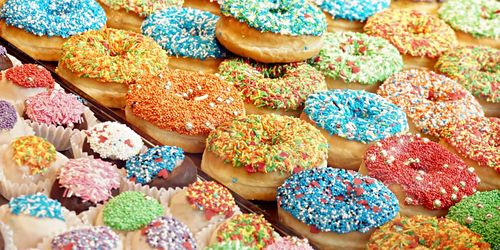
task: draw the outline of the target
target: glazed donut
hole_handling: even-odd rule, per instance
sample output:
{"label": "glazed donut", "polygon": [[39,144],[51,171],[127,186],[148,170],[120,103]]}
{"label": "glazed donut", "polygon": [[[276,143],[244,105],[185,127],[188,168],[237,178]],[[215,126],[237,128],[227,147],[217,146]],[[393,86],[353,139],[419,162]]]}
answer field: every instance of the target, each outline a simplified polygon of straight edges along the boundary
{"label": "glazed donut", "polygon": [[218,22],[216,28],[216,35],[221,44],[232,52],[243,57],[249,57],[259,62],[270,63],[285,63],[303,61],[317,54],[322,46],[322,35],[326,29],[326,18],[319,8],[309,1],[297,0],[280,1],[270,0],[224,0],[220,7],[223,15]]}
{"label": "glazed donut", "polygon": [[492,249],[498,249],[500,246],[500,235],[498,231],[500,223],[500,190],[494,190],[486,192],[479,192],[469,197],[465,198],[459,203],[450,208],[447,218],[455,221],[468,228],[472,231],[480,235],[487,242],[491,245]]}
{"label": "glazed donut", "polygon": [[487,190],[500,189],[500,118],[475,117],[449,124],[442,132],[440,144],[463,159],[467,165],[474,168],[481,180],[478,189],[482,191]]}
{"label": "glazed donut", "polygon": [[358,170],[365,152],[369,144],[376,141],[401,133],[408,132],[408,124],[405,113],[398,107],[378,95],[362,91],[348,90],[329,90],[310,95],[306,102],[304,111],[301,116],[302,119],[316,126],[327,140],[329,144],[328,155],[328,165],[337,168],[344,168],[354,170]]}
{"label": "glazed donut", "polygon": [[411,135],[403,135],[384,139],[370,146],[365,154],[364,161],[359,170],[360,174],[368,175],[381,181],[391,189],[398,199],[401,209],[401,214],[409,216],[416,215],[442,216],[446,215],[448,208],[465,197],[474,194],[478,185],[479,179],[472,167],[468,167],[459,157],[429,139]]}
{"label": "glazed donut", "polygon": [[365,20],[374,14],[388,8],[391,2],[390,0],[360,0],[356,1],[346,0],[315,0],[315,2],[325,13],[327,17],[328,27],[329,32],[347,31],[362,32]]}
{"label": "glazed donut", "polygon": [[445,22],[434,16],[426,14],[413,10],[398,10],[390,9],[374,15],[368,19],[364,29],[367,34],[381,37],[389,41],[399,50],[403,57],[405,68],[418,67],[424,67],[432,69],[435,64],[436,60],[441,54],[457,45],[457,40],[454,31]]}
{"label": "glazed donut", "polygon": [[154,13],[145,19],[141,27],[142,33],[154,39],[160,46],[166,50],[170,57],[169,67],[171,68],[195,71],[202,71],[208,73],[216,73],[220,63],[226,56],[226,50],[216,41],[215,27],[219,17],[208,12],[187,8],[182,8],[172,7]]}
{"label": "glazed donut", "polygon": [[390,8],[395,9],[411,9],[430,14],[437,14],[437,12],[442,2],[446,1],[444,0],[392,0],[391,3]]}
{"label": "glazed donut", "polygon": [[138,33],[141,33],[141,25],[146,17],[157,11],[170,7],[178,7],[182,6],[183,2],[182,0],[114,0],[97,0],[105,11],[107,18],[107,26],[111,28],[121,29],[131,31]]}
{"label": "glazed donut", "polygon": [[394,46],[384,39],[370,36],[361,33],[347,32],[337,32],[324,34],[324,43],[323,47],[317,56],[309,60],[309,63],[325,75],[329,89],[360,89],[372,92],[376,91],[381,82],[394,73],[402,70],[403,66],[403,62],[402,57]]}
{"label": "glazed donut", "polygon": [[245,113],[243,102],[237,90],[232,86],[214,75],[188,71],[172,70],[163,73],[162,78],[147,79],[130,86],[127,96],[127,105],[125,111],[127,120],[163,144],[180,147],[190,153],[202,153],[205,147],[205,141],[210,131],[221,124]]}
{"label": "glazed donut", "polygon": [[307,96],[317,91],[326,90],[326,85],[324,77],[319,72],[309,65],[305,63],[277,64],[265,64],[239,58],[224,60],[219,67],[219,74],[227,81],[232,84],[241,92],[244,99],[247,114],[260,114],[273,113],[282,115],[299,116]]}
{"label": "glazed donut", "polygon": [[451,220],[447,219],[428,216],[418,216],[410,217],[402,216],[382,226],[373,233],[366,247],[368,250],[391,249],[470,249],[483,250],[490,249],[489,244],[484,241],[479,235]]}
{"label": "glazed donut", "polygon": [[496,0],[447,0],[439,10],[439,17],[453,27],[460,43],[462,44],[485,45],[500,49],[500,31],[499,27],[500,23],[500,15],[497,14],[500,9],[500,2]]}
{"label": "glazed donut", "polygon": [[58,61],[62,54],[62,47],[67,38],[90,30],[98,30],[104,28],[106,21],[105,11],[93,0],[82,0],[74,1],[70,0],[50,1],[37,0],[28,2],[24,0],[5,0],[0,12],[0,35],[5,39],[35,59],[49,61]]}
{"label": "glazed donut", "polygon": [[183,5],[184,7],[188,7],[210,12],[215,15],[221,15],[220,10],[220,6],[218,2],[222,2],[224,0],[184,0],[184,4]]}
{"label": "glazed donut", "polygon": [[139,34],[127,31],[107,28],[99,31],[90,31],[83,34],[71,37],[63,46],[63,55],[59,61],[56,72],[61,76],[107,107],[114,108],[123,108],[125,104],[125,96],[127,92],[127,85],[147,76],[158,75],[165,70],[168,63],[168,57],[165,51],[157,44],[152,39]]}
{"label": "glazed donut", "polygon": [[500,68],[497,66],[500,65],[500,51],[492,48],[477,46],[460,46],[443,54],[439,58],[435,67],[438,72],[442,73],[455,80],[476,96],[484,111],[486,116],[495,116],[500,117],[500,87],[498,87],[500,80]]}
{"label": "glazed donut", "polygon": [[469,92],[455,81],[431,71],[415,69],[410,69],[395,74],[388,78],[380,87],[377,93],[403,109],[406,113],[409,120],[410,131],[420,131],[430,138],[436,141],[440,135],[440,131],[449,123],[465,119],[469,117],[485,116],[479,104]]}
{"label": "glazed donut", "polygon": [[277,198],[278,202],[278,213],[280,220],[300,234],[306,237],[320,249],[363,249],[373,229],[386,223],[398,215],[399,208],[397,199],[391,191],[380,182],[370,177],[364,177],[353,171],[331,168],[317,168],[303,171],[288,178],[278,190]]}
{"label": "glazed donut", "polygon": [[207,139],[207,145],[201,163],[201,168],[215,179],[246,199],[253,200],[276,200],[276,188],[282,184],[289,175],[305,169],[326,166],[327,154],[327,143],[318,130],[311,125],[297,118],[270,114],[268,115],[249,115],[245,117],[240,117],[230,122],[220,125],[216,130],[212,131]]}

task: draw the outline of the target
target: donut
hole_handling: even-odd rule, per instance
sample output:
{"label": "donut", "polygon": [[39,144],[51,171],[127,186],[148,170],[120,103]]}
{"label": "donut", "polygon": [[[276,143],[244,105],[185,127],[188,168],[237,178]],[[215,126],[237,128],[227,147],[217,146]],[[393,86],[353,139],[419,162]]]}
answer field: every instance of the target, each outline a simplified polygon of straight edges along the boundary
{"label": "donut", "polygon": [[366,247],[369,250],[392,249],[472,249],[483,250],[490,249],[489,244],[484,241],[480,236],[457,223],[449,219],[418,215],[411,217],[403,216],[392,221],[382,226],[373,233]]}
{"label": "donut", "polygon": [[362,32],[364,24],[367,18],[378,12],[388,9],[391,2],[390,0],[360,0],[356,1],[346,0],[315,0],[315,2],[325,13],[327,17],[328,27],[328,32],[347,31]]}
{"label": "donut", "polygon": [[211,131],[222,123],[245,114],[243,103],[240,95],[234,87],[214,75],[188,71],[172,70],[163,74],[161,78],[156,78],[145,80],[130,86],[127,96],[126,119],[137,127],[163,144],[177,146],[190,153],[200,153],[204,151],[206,138]]}
{"label": "donut", "polygon": [[213,14],[221,16],[219,2],[223,2],[223,0],[184,0],[184,2],[183,6],[186,7],[198,9],[205,11],[211,12]]}
{"label": "donut", "polygon": [[328,153],[328,165],[337,168],[344,168],[354,170],[358,170],[364,154],[369,144],[376,141],[401,133],[408,131],[408,124],[405,113],[398,107],[378,95],[363,91],[334,89],[334,90],[325,91],[310,95],[306,101],[304,111],[301,116],[302,119],[316,126],[327,140],[329,144]]}
{"label": "donut", "polygon": [[96,249],[100,249],[117,250],[122,249],[122,243],[118,235],[107,227],[101,226],[99,227],[89,227],[74,229],[60,234],[55,237],[50,241],[50,245],[46,248],[42,248],[41,250],[66,250],[70,248],[73,249],[89,249],[93,248]]}
{"label": "donut", "polygon": [[146,17],[157,11],[170,7],[176,6],[178,7],[182,6],[183,2],[182,0],[96,0],[99,2],[106,13],[107,19],[106,23],[108,27],[136,32],[137,33],[141,33],[141,25]]}
{"label": "donut", "polygon": [[319,168],[306,170],[291,176],[278,189],[277,197],[278,203],[278,214],[280,221],[311,241],[320,249],[362,249],[375,228],[388,222],[397,216],[399,209],[398,202],[393,193],[378,180],[360,175],[355,171],[333,168]]}
{"label": "donut", "polygon": [[224,0],[221,4],[221,10],[222,16],[216,26],[216,36],[220,43],[230,51],[240,56],[250,58],[262,63],[286,63],[302,61],[312,57],[318,53],[322,45],[322,36],[326,29],[326,18],[319,8],[309,1],[297,0],[282,1],[266,0]]}
{"label": "donut", "polygon": [[55,1],[46,1],[38,0],[34,1],[18,0],[6,0],[0,10],[0,35],[5,39],[35,59],[49,61],[57,61],[61,56],[63,43],[71,36],[79,34],[91,30],[98,30],[104,28],[106,21],[105,12],[95,0],[83,0],[73,1],[69,0]]}
{"label": "donut", "polygon": [[475,193],[479,182],[479,178],[472,167],[468,167],[461,159],[438,144],[428,139],[412,135],[401,135],[384,139],[370,146],[366,152],[363,162],[359,170],[360,173],[378,179],[390,188],[399,200],[402,215],[410,216],[415,215],[443,216],[447,214],[448,208],[462,199]]}
{"label": "donut", "polygon": [[219,67],[219,74],[222,78],[235,86],[242,94],[245,104],[245,109],[247,114],[262,114],[273,113],[282,115],[299,116],[307,96],[317,91],[326,90],[326,86],[324,78],[319,72],[309,65],[305,63],[275,64],[265,64],[241,58],[224,60]]}
{"label": "donut", "polygon": [[478,189],[482,191],[487,190],[500,189],[500,146],[498,142],[500,141],[500,118],[473,117],[450,124],[442,131],[440,144],[449,150],[462,158],[467,165],[474,168],[481,180]]}
{"label": "donut", "polygon": [[455,80],[463,86],[477,98],[487,116],[495,116],[500,117],[500,89],[499,85],[500,79],[500,70],[498,66],[500,63],[500,51],[492,48],[480,46],[460,46],[452,50],[448,51],[440,56],[435,66],[436,71],[441,73]]}
{"label": "donut", "polygon": [[441,7],[439,10],[439,17],[454,28],[458,39],[461,44],[467,44],[489,46],[500,50],[500,31],[499,27],[500,23],[500,17],[497,12],[500,8],[500,2],[493,0],[447,0]]}
{"label": "donut", "polygon": [[152,38],[171,56],[169,64],[170,68],[195,71],[200,71],[208,73],[216,73],[220,63],[227,55],[227,51],[216,41],[215,28],[219,17],[208,12],[195,9],[187,8],[171,7],[154,13],[146,18],[142,25],[141,29],[143,34]]}
{"label": "donut", "polygon": [[71,37],[63,46],[63,55],[59,61],[56,71],[58,74],[107,107],[114,108],[123,108],[125,104],[125,96],[127,92],[127,85],[132,84],[137,80],[151,76],[158,76],[165,70],[168,63],[168,56],[164,50],[150,38],[139,34],[127,31],[108,28],[100,31],[90,31],[83,34]]}
{"label": "donut", "polygon": [[221,125],[210,133],[206,141],[207,145],[202,158],[201,167],[206,173],[233,191],[250,200],[276,200],[276,189],[290,175],[305,169],[326,166],[328,145],[326,139],[321,135],[320,131],[304,121],[297,118],[270,114],[268,115],[249,115],[237,118]]}
{"label": "donut", "polygon": [[420,131],[435,142],[440,135],[440,131],[448,124],[452,122],[466,119],[470,117],[484,116],[484,113],[480,105],[469,92],[455,81],[443,75],[438,74],[432,71],[417,69],[410,69],[394,74],[385,81],[376,93],[385,98],[403,109],[407,115],[410,128],[410,131]]}
{"label": "donut", "polygon": [[438,57],[444,52],[451,49],[457,45],[457,39],[452,28],[448,26],[445,22],[434,16],[414,10],[398,10],[390,9],[378,13],[368,18],[366,25],[364,26],[364,30],[367,34],[384,38],[394,45],[399,50],[403,57],[405,68],[418,67],[422,67],[432,69],[435,64]]}
{"label": "donut", "polygon": [[323,47],[317,56],[311,58],[308,62],[325,75],[329,89],[361,89],[371,92],[375,92],[379,85],[387,78],[394,73],[401,71],[403,67],[403,62],[402,57],[394,46],[384,39],[370,36],[361,33],[347,32],[341,32],[329,33],[324,34],[324,43]]}
{"label": "donut", "polygon": [[438,9],[445,0],[392,0],[391,3],[390,8],[395,9],[411,9],[430,14],[437,14]]}
{"label": "donut", "polygon": [[500,222],[500,191],[499,189],[486,192],[479,192],[464,199],[450,208],[447,218],[455,221],[468,228],[472,231],[480,235],[487,242],[491,245],[492,249],[498,249],[500,246],[500,236],[498,233]]}

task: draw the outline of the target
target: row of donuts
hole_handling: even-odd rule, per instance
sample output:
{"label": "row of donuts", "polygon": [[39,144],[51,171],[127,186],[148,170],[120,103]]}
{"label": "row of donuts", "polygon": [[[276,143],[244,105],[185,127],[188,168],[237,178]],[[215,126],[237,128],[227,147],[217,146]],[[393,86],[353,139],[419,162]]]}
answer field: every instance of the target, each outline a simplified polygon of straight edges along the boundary
{"label": "row of donuts", "polygon": [[42,249],[252,249],[283,249],[312,250],[307,241],[289,237],[281,238],[261,215],[241,213],[228,189],[212,181],[201,181],[197,179],[197,168],[181,148],[169,146],[145,147],[140,136],[124,125],[114,122],[98,122],[91,111],[74,95],[63,92],[45,68],[31,64],[22,64],[5,53],[5,48],[0,47],[0,57],[2,72],[1,87],[10,99],[0,101],[0,194],[9,200],[7,204],[0,207],[0,248],[9,250],[33,248]]}

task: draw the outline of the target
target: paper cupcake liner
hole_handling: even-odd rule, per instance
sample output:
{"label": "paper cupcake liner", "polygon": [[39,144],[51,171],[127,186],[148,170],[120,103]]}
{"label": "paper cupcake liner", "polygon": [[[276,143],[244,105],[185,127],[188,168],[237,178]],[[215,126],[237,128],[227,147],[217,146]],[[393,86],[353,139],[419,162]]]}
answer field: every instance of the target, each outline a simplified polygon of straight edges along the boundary
{"label": "paper cupcake liner", "polygon": [[0,232],[3,238],[4,242],[4,249],[11,250],[17,250],[17,248],[14,243],[13,234],[13,232],[8,225],[7,225],[2,222],[0,222]]}
{"label": "paper cupcake liner", "polygon": [[7,131],[4,132],[0,131],[0,144],[10,144],[12,140],[16,139],[18,137],[32,135],[36,134],[35,133],[31,126],[28,125],[28,123],[18,117],[18,120],[16,124],[12,130],[7,132]]}
{"label": "paper cupcake liner", "polygon": [[130,191],[135,191],[143,193],[154,198],[158,200],[165,200],[169,202],[171,196],[177,192],[178,192],[184,189],[182,188],[177,187],[175,188],[170,188],[166,189],[162,188],[152,187],[148,185],[143,185],[139,183],[136,183],[132,182],[126,178],[126,172],[127,171],[123,170],[123,175],[120,186],[120,190],[121,192]]}
{"label": "paper cupcake liner", "polygon": [[217,228],[223,222],[221,222],[217,224],[212,224],[206,227],[194,235],[198,250],[199,249],[203,249],[209,246],[210,245],[210,241]]}
{"label": "paper cupcake liner", "polygon": [[[35,132],[36,135],[45,138],[55,146],[57,151],[65,151],[71,148],[70,142],[71,136],[76,132],[81,130],[76,129],[66,128],[62,126],[58,126],[50,124],[44,124],[36,122],[29,120],[25,120],[27,124],[29,124]],[[98,123],[98,121],[94,114],[89,108],[85,108],[84,112],[84,116],[87,122],[89,128]]]}

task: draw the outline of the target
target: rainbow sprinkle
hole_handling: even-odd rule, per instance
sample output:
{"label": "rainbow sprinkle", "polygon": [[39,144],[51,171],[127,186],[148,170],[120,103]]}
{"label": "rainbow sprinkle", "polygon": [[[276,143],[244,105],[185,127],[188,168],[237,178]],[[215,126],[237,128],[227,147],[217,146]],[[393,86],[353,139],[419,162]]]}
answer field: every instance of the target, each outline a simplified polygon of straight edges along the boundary
{"label": "rainbow sprinkle", "polygon": [[10,144],[13,150],[13,158],[12,158],[19,167],[24,166],[29,167],[31,175],[40,174],[45,174],[52,163],[56,162],[56,155],[57,153],[55,147],[51,143],[44,139],[40,137],[36,136],[24,136],[18,138]]}

